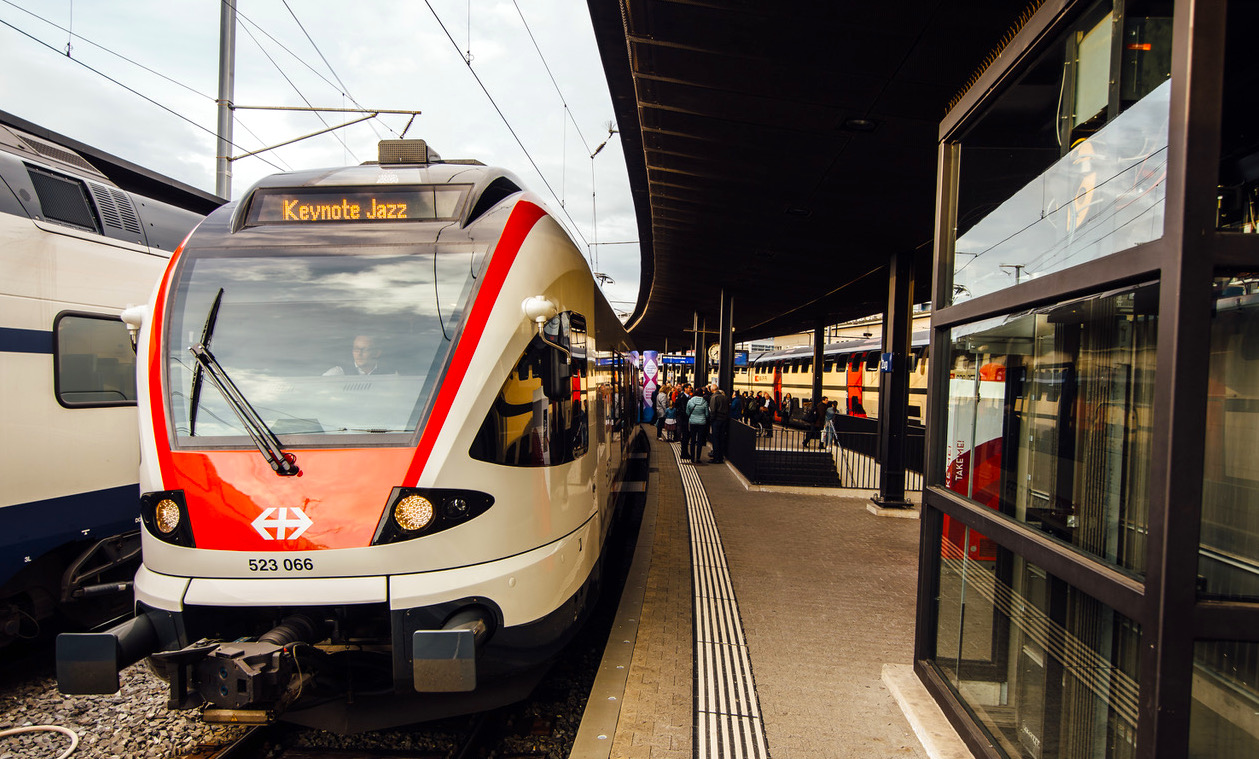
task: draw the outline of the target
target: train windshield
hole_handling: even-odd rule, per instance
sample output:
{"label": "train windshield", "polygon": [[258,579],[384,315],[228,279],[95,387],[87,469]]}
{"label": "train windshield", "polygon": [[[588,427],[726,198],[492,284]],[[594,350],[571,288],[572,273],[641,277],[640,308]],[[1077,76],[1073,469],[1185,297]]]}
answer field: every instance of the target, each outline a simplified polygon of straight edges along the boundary
{"label": "train windshield", "polygon": [[369,254],[337,255],[265,254],[191,258],[183,264],[173,296],[165,353],[170,420],[180,444],[247,444],[246,431],[218,389],[200,376],[189,347],[203,341],[243,396],[275,434],[315,445],[324,437],[371,436],[371,443],[390,444],[410,437],[421,424],[431,391],[439,384],[474,281],[473,274],[484,256],[470,246],[444,246]]}

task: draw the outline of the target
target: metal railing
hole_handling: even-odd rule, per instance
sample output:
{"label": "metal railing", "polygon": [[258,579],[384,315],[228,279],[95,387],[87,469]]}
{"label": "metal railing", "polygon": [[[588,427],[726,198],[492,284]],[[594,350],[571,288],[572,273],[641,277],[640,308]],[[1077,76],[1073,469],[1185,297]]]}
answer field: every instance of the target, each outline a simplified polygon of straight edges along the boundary
{"label": "metal railing", "polygon": [[[744,421],[731,421],[727,456],[751,483],[765,484],[847,488],[878,490],[880,483],[880,468],[877,462],[878,442],[877,423],[872,420],[836,416],[833,430],[804,428],[796,419],[789,428],[780,424],[750,424]],[[909,428],[906,441],[906,491],[920,491],[922,487],[923,436],[921,428]]]}

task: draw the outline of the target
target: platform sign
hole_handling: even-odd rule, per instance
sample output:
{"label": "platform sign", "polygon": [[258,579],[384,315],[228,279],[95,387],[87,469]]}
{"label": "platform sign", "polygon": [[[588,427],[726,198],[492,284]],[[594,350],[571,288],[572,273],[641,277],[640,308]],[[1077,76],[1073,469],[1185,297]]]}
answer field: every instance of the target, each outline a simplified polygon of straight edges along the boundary
{"label": "platform sign", "polygon": [[880,354],[879,369],[880,373],[891,373],[893,370],[895,353],[891,352],[886,352]]}

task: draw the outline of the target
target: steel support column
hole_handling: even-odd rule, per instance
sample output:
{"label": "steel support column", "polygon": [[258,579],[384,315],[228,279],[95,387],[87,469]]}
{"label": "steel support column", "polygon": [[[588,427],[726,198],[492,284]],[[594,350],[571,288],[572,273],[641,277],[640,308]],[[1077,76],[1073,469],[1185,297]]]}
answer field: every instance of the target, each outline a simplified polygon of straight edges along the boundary
{"label": "steel support column", "polygon": [[880,467],[879,492],[871,499],[875,504],[884,507],[906,508],[912,506],[905,498],[905,441],[908,418],[908,390],[909,378],[908,363],[912,329],[913,255],[907,251],[894,252],[889,265],[888,299],[883,321],[882,338],[884,353],[891,354],[890,367],[880,363],[880,387],[878,417],[878,460]]}
{"label": "steel support column", "polygon": [[733,297],[723,289],[721,296],[721,307],[719,321],[719,342],[718,385],[729,395],[733,394],[734,354],[733,329]]}
{"label": "steel support column", "polygon": [[233,133],[234,115],[232,110],[234,95],[234,70],[236,15],[235,0],[223,0],[220,17],[219,95],[217,100],[218,118],[216,173],[216,193],[219,197],[230,200],[232,171],[230,158],[233,144]]}
{"label": "steel support column", "polygon": [[707,383],[707,346],[705,336],[705,319],[696,311],[694,317],[694,370],[693,383],[695,387],[700,387]]}
{"label": "steel support column", "polygon": [[817,409],[823,393],[823,356],[826,324],[825,319],[819,318],[815,325],[813,339],[812,403],[812,408]]}

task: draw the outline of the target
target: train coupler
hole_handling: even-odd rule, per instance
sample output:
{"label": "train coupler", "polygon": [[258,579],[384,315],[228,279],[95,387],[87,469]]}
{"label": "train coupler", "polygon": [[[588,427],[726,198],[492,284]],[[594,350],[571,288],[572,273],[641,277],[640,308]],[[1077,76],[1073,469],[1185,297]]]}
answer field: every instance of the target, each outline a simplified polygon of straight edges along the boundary
{"label": "train coupler", "polygon": [[235,711],[272,708],[288,701],[285,697],[297,671],[293,654],[284,646],[268,642],[237,642],[225,643],[200,641],[180,650],[155,654],[153,658],[166,667],[170,683],[169,709],[190,709],[205,703],[207,709]]}

